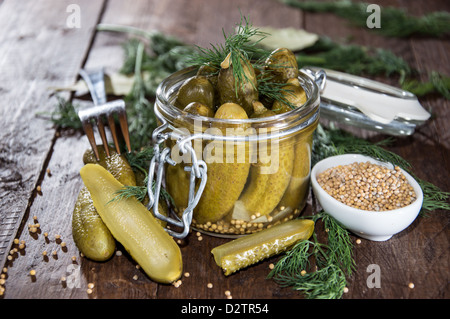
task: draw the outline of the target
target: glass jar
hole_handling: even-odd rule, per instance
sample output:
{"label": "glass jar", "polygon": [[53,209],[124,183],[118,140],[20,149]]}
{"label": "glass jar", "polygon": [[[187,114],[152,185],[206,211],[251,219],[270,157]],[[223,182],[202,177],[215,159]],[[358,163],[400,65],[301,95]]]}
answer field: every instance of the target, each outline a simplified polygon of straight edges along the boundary
{"label": "glass jar", "polygon": [[[186,80],[196,74],[196,69],[188,68],[172,74],[161,83],[158,89],[155,104],[155,112],[160,126],[158,130],[159,142],[163,142],[167,150],[170,150],[170,163],[165,163],[165,189],[173,200],[173,210],[181,218],[186,211],[193,210],[191,225],[193,229],[212,235],[231,238],[259,231],[298,216],[304,207],[308,196],[313,133],[318,124],[320,98],[318,85],[307,74],[300,72],[299,81],[306,94],[307,100],[303,106],[288,112],[268,117],[239,120],[226,120],[200,116],[185,112],[174,106],[177,91]],[[196,160],[206,162],[206,183],[199,187],[200,181],[195,181],[195,190],[192,189],[191,168]],[[201,188],[201,194],[193,208],[192,202],[193,194]],[[185,148],[186,143],[190,143],[194,158]]]}

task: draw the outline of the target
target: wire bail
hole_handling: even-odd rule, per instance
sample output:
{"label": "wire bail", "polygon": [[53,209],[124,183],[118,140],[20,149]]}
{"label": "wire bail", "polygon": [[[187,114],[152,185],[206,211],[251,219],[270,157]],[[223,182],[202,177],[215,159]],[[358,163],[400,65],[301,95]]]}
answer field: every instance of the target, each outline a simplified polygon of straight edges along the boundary
{"label": "wire bail", "polygon": [[[154,216],[159,219],[168,223],[182,228],[183,230],[179,232],[166,228],[165,229],[171,236],[181,239],[188,235],[193,215],[193,211],[200,199],[206,184],[207,178],[207,164],[202,160],[197,159],[196,154],[188,137],[179,134],[173,131],[169,132],[164,132],[168,127],[167,121],[154,130],[152,137],[155,144],[154,149],[154,154],[149,167],[149,177],[147,186],[148,190],[149,200],[148,209],[153,209]],[[184,154],[190,153],[192,162],[192,166],[185,166],[184,169],[190,172],[188,204],[181,217],[172,218],[164,215],[159,212],[159,200],[164,172],[164,168],[166,163],[173,166],[177,164],[170,156],[171,149],[167,147],[161,151],[161,144],[170,138],[176,139],[180,150]],[[201,179],[198,188],[195,192],[197,179]]]}

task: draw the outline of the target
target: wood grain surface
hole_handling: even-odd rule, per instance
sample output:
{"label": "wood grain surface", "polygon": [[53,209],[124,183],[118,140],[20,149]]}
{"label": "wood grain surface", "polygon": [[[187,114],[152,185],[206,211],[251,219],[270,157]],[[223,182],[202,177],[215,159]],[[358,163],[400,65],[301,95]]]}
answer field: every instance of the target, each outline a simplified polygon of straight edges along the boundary
{"label": "wood grain surface", "polygon": [[[242,14],[249,17],[255,26],[290,27],[300,28],[335,39],[350,38],[357,44],[390,49],[419,71],[422,79],[427,80],[429,71],[438,70],[446,75],[450,74],[448,37],[437,39],[415,37],[404,39],[387,38],[364,29],[351,26],[346,21],[331,14],[306,13],[273,0],[164,0],[136,0],[131,2],[115,0],[77,0],[22,1],[0,0],[0,217],[0,237],[7,239],[0,249],[0,264],[7,269],[3,298],[8,299],[226,299],[224,291],[229,290],[234,299],[302,299],[302,294],[289,288],[282,288],[267,278],[270,264],[276,262],[276,256],[228,277],[214,264],[210,250],[227,240],[204,235],[201,242],[193,232],[180,244],[184,269],[191,276],[183,277],[181,287],[153,283],[119,245],[120,254],[105,262],[94,262],[80,256],[72,238],[71,217],[76,197],[83,184],[78,172],[82,166],[82,154],[89,146],[86,137],[78,131],[58,130],[48,120],[36,115],[40,112],[52,112],[57,102],[49,87],[70,85],[77,79],[80,68],[104,66],[107,72],[117,72],[123,60],[122,44],[127,35],[94,31],[97,23],[106,23],[127,25],[149,30],[158,30],[177,37],[187,43],[203,46],[222,41],[222,29],[230,32]],[[360,244],[356,244],[357,237],[352,235],[357,268],[349,281],[344,299],[446,299],[450,298],[449,281],[449,217],[447,211],[434,211],[427,217],[420,217],[406,230],[385,242],[373,242],[362,239]],[[450,118],[449,101],[432,95],[420,101],[433,112],[433,118],[412,136],[396,139],[389,148],[411,163],[417,175],[450,192],[449,171],[450,132],[447,126]],[[374,3],[407,8],[408,12],[418,15],[439,10],[450,11],[449,2],[433,0],[429,1],[383,0]],[[81,28],[69,28],[66,23],[68,6],[74,3],[81,8]],[[380,265],[381,288],[369,288],[367,280],[372,264]],[[354,134],[376,142],[387,136],[352,128],[346,128]],[[12,261],[7,259],[15,237],[26,242],[26,248],[14,254]],[[35,235],[28,232],[27,225],[35,222],[34,215],[42,227]],[[311,197],[303,214],[315,212],[316,204]],[[392,85],[398,85],[398,78],[376,78]],[[95,284],[91,293],[87,293],[89,283]],[[43,258],[42,251],[48,251],[48,256]],[[35,277],[28,274],[32,270],[36,271]],[[63,98],[73,98],[65,92]],[[407,286],[414,282],[414,290]]]}

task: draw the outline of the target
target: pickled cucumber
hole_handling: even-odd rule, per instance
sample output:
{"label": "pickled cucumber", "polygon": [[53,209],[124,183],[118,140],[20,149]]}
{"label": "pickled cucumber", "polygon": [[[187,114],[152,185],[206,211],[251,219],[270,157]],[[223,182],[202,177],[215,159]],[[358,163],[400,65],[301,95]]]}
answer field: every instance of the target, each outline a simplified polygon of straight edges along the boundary
{"label": "pickled cucumber", "polygon": [[187,207],[189,198],[190,178],[190,172],[185,171],[181,163],[174,166],[167,164],[166,169],[165,175],[166,189],[171,196],[175,205],[177,209],[183,209]]}
{"label": "pickled cucumber", "polygon": [[278,114],[284,113],[290,111],[294,108],[300,107],[305,103],[307,99],[306,94],[302,87],[298,85],[291,81],[285,84],[282,88],[282,95],[284,99],[289,102],[285,104],[285,101],[278,100],[274,101],[272,107],[272,111]]}
{"label": "pickled cucumber", "polygon": [[190,102],[183,110],[186,112],[197,115],[207,117],[214,117],[214,111],[209,107],[205,105],[198,102]]}
{"label": "pickled cucumber", "polygon": [[95,208],[105,224],[111,232],[115,239],[121,243],[131,256],[142,268],[152,280],[162,283],[170,283],[178,279],[182,272],[182,259],[181,252],[177,244],[156,220],[143,204],[133,197],[120,200],[113,200],[116,192],[124,186],[101,166],[96,164],[86,164],[79,172],[92,197]]}
{"label": "pickled cucumber", "polygon": [[[75,204],[72,217],[72,232],[74,241],[79,250],[88,258],[97,261],[104,261],[110,258],[115,251],[116,245],[115,241],[109,230],[103,222],[97,212],[95,208],[89,192],[85,186],[80,191]],[[135,175],[127,161],[123,156],[118,154],[114,149],[109,147],[110,157],[107,157],[104,147],[100,145],[98,146],[100,161],[97,162],[94,152],[90,149],[84,153],[83,160],[86,163],[97,163],[105,168],[117,179],[124,185],[136,185]]]}
{"label": "pickled cucumber", "polygon": [[309,189],[309,179],[311,159],[311,139],[308,140],[301,140],[296,143],[294,154],[295,160],[291,179],[288,187],[283,197],[280,202],[280,207],[289,207],[296,210],[302,203],[302,201],[306,199],[306,193]]}
{"label": "pickled cucumber", "polygon": [[300,241],[309,239],[314,230],[314,221],[305,219],[295,219],[244,237],[238,238],[220,246],[214,248],[211,252],[217,265],[221,267],[225,275],[227,276],[241,269],[249,266],[269,257],[273,256],[289,249],[291,246]]}
{"label": "pickled cucumber", "polygon": [[242,58],[240,61],[242,72],[241,79],[236,79],[233,70],[235,66],[232,64],[225,68],[221,68],[219,72],[218,79],[217,88],[219,96],[219,102],[221,105],[227,103],[235,103],[241,106],[246,112],[249,117],[253,112],[253,108],[252,103],[258,100],[257,80],[254,68],[250,63],[250,62]]}
{"label": "pickled cucumber", "polygon": [[[194,211],[194,219],[196,223],[201,224],[218,221],[232,209],[235,202],[239,197],[245,185],[249,172],[250,166],[247,149],[245,149],[245,159],[242,161],[238,160],[240,148],[236,143],[234,146],[234,151],[232,155],[227,150],[226,142],[216,141],[212,141],[209,146],[214,146],[211,148],[214,152],[223,151],[219,162],[214,161],[209,162],[208,158],[204,158],[208,165],[207,182],[200,201]],[[222,119],[248,119],[247,115],[244,109],[239,105],[232,103],[227,103],[220,106],[215,114],[215,118]]]}
{"label": "pickled cucumber", "polygon": [[287,79],[296,78],[299,76],[298,64],[294,53],[290,50],[286,48],[279,48],[274,50],[266,60],[266,68],[271,76],[271,80],[278,83],[286,83]]}
{"label": "pickled cucumber", "polygon": [[72,231],[74,242],[81,253],[86,257],[95,261],[105,261],[112,257],[116,248],[116,243],[111,233],[99,216],[95,208],[90,194],[87,188],[83,186],[78,195],[74,209],[72,220]]}
{"label": "pickled cucumber", "polygon": [[[257,163],[251,166],[247,185],[234,207],[233,218],[246,220],[255,219],[255,217],[264,216],[273,211],[281,199],[290,181],[293,167],[294,155],[293,148],[289,145],[285,143],[279,144],[272,148],[270,144],[264,147],[260,145]],[[254,103],[255,112],[251,117],[262,117],[274,115],[272,111],[266,109],[262,104]]]}
{"label": "pickled cucumber", "polygon": [[209,107],[209,108],[214,109],[215,90],[212,84],[206,77],[202,76],[195,76],[185,81],[178,91],[176,100],[174,105],[183,110],[190,102],[198,102]]}

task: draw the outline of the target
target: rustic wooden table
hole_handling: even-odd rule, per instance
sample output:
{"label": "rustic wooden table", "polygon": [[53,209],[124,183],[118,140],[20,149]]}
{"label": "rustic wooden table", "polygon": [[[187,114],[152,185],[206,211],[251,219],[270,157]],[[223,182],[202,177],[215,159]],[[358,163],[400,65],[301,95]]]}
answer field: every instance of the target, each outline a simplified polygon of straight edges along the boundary
{"label": "rustic wooden table", "polygon": [[[189,235],[181,247],[185,271],[190,273],[179,288],[153,283],[126,253],[100,264],[81,257],[73,241],[71,231],[71,216],[77,194],[82,184],[79,174],[83,152],[90,146],[82,132],[56,129],[51,122],[35,115],[39,112],[51,112],[57,103],[49,87],[71,85],[77,78],[80,68],[104,66],[107,72],[115,72],[120,68],[123,58],[122,44],[126,36],[94,31],[98,22],[127,25],[149,30],[158,30],[178,37],[186,42],[204,46],[222,41],[222,28],[230,30],[240,18],[240,12],[249,17],[255,26],[296,27],[336,39],[351,36],[354,43],[390,49],[420,71],[425,81],[428,71],[437,70],[450,75],[450,47],[448,37],[441,39],[415,37],[406,39],[386,38],[364,29],[350,26],[346,21],[331,14],[306,13],[272,0],[157,0],[124,1],[116,0],[78,0],[26,1],[2,0],[0,5],[0,234],[3,244],[0,248],[0,264],[7,272],[2,285],[5,289],[1,298],[8,299],[162,298],[211,298],[224,299],[226,290],[230,291],[234,299],[292,299],[303,298],[300,293],[289,288],[282,288],[267,278],[270,263],[277,261],[276,256],[228,277],[214,264],[210,250],[226,240],[207,236],[200,242],[194,234]],[[385,242],[362,241],[355,245],[356,270],[348,282],[348,292],[343,295],[344,299],[426,298],[449,299],[449,216],[447,211],[434,211],[426,218],[419,217],[408,229]],[[450,118],[449,100],[433,96],[420,100],[425,107],[432,110],[434,117],[411,137],[397,138],[389,148],[410,162],[419,177],[429,181],[446,191],[450,191],[450,131],[447,126]],[[425,0],[409,1],[375,1],[380,4],[407,8],[410,13],[418,15],[437,10],[450,11],[449,3],[445,1]],[[381,287],[370,288],[367,284],[371,264],[380,265]],[[73,4],[78,6],[81,18],[79,27],[71,28],[68,24]],[[14,238],[25,241],[26,247],[8,259]],[[33,222],[34,215],[42,227],[40,232],[31,235],[26,226]],[[384,136],[351,129],[354,134],[377,140]],[[64,249],[54,238],[57,233],[67,245]],[[76,280],[65,284],[59,280],[63,276]],[[93,293],[87,294],[88,283],[94,283]],[[396,84],[396,80],[383,78],[386,83]],[[44,250],[50,253],[45,259],[41,254]],[[308,205],[305,214],[311,213],[312,206]],[[72,98],[68,93],[62,93],[63,98]],[[30,270],[36,270],[36,276],[30,276]],[[50,234],[46,240],[44,232]],[[414,282],[414,288],[407,287]]]}

